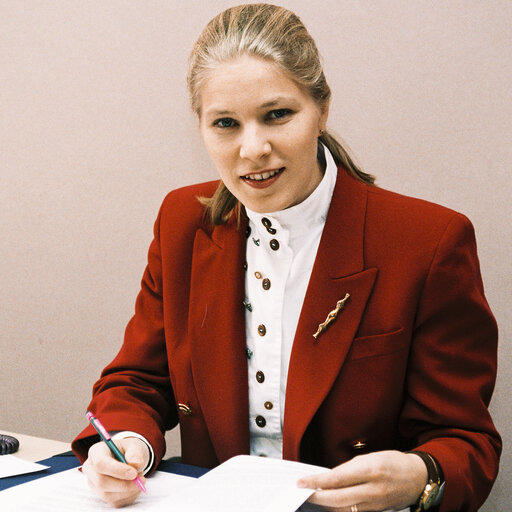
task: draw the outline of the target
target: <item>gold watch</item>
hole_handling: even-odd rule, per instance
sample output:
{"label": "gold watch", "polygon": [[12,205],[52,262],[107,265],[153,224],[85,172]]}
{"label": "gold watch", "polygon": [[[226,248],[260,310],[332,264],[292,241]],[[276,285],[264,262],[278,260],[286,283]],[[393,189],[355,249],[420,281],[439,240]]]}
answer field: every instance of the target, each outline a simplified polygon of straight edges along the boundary
{"label": "gold watch", "polygon": [[444,478],[440,467],[433,456],[425,452],[419,451],[410,451],[409,453],[415,454],[421,458],[427,467],[428,478],[427,483],[418,500],[411,508],[412,512],[419,512],[431,509],[433,507],[439,505],[444,491]]}

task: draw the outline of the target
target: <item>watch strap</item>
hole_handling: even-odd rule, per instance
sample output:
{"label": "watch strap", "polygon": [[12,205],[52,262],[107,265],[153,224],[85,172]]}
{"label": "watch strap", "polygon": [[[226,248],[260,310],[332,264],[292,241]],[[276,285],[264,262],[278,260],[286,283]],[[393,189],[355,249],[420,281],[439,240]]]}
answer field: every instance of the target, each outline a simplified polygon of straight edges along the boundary
{"label": "watch strap", "polygon": [[[415,454],[421,458],[425,464],[427,469],[427,483],[418,500],[412,507],[412,512],[420,512],[424,510],[428,510],[435,506],[439,505],[441,500],[444,488],[444,478],[442,470],[440,466],[434,457],[428,453],[418,450],[408,451],[407,453]],[[433,492],[437,493],[434,502],[432,499],[428,500],[429,493]],[[438,490],[433,491],[436,487]]]}

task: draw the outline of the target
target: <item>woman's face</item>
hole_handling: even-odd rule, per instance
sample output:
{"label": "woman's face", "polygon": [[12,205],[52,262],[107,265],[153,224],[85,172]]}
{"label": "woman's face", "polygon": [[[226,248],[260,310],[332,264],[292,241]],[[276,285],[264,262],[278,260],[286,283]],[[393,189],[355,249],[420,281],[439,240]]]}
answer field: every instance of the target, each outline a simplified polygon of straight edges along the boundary
{"label": "woman's face", "polygon": [[323,178],[317,159],[317,141],[320,130],[326,130],[327,108],[323,113],[312,98],[274,64],[253,56],[242,56],[233,61],[220,64],[210,72],[200,92],[200,129],[206,147],[225,185],[238,200],[252,210],[260,213],[278,211],[299,203],[310,195]]}

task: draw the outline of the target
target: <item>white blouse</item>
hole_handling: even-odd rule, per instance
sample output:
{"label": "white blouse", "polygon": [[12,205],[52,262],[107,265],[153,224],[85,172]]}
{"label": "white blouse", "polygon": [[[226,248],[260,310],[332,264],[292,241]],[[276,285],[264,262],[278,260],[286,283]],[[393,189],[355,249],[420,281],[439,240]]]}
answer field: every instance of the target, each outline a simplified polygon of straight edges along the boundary
{"label": "white blouse", "polygon": [[249,235],[247,240],[246,257],[247,266],[245,280],[245,312],[248,366],[250,446],[252,455],[282,458],[282,434],[288,369],[293,342],[302,306],[336,181],[337,167],[330,152],[324,146],[326,161],[326,170],[320,183],[310,196],[301,203],[281,211],[264,214],[254,212],[246,208],[249,219]]}

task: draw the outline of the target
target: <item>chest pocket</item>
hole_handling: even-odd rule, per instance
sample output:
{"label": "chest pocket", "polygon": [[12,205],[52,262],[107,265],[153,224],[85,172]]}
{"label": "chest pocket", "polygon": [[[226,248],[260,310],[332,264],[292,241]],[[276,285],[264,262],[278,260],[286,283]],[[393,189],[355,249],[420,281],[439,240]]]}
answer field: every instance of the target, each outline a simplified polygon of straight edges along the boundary
{"label": "chest pocket", "polygon": [[369,336],[358,337],[353,340],[350,350],[347,356],[347,361],[383,356],[407,349],[408,345],[408,340],[404,327],[388,333]]}

